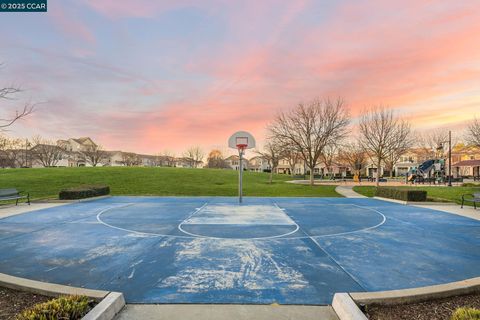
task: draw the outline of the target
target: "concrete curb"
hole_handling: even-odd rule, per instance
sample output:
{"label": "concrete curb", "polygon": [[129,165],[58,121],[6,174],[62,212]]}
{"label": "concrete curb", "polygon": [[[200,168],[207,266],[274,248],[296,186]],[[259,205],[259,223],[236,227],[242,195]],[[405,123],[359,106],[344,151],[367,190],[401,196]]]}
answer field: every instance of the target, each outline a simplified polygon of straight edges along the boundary
{"label": "concrete curb", "polygon": [[373,292],[366,292],[350,293],[350,295],[356,303],[369,304],[385,305],[420,302],[432,299],[445,298],[453,296],[480,292],[480,277],[476,277],[460,281],[445,284],[400,290],[396,290]]}
{"label": "concrete curb", "polygon": [[348,293],[336,293],[333,298],[332,306],[337,315],[340,320],[367,320],[366,316],[363,313],[358,307],[354,301]]}
{"label": "concrete curb", "polygon": [[332,302],[332,306],[337,315],[340,320],[366,320],[366,317],[358,306],[358,304],[369,305],[389,305],[409,303],[415,303],[422,302],[434,299],[446,298],[454,296],[469,294],[480,292],[480,277],[476,277],[460,281],[437,285],[416,288],[397,290],[370,292],[338,293],[335,294]]}
{"label": "concrete curb", "polygon": [[25,291],[42,295],[56,297],[64,295],[83,295],[98,300],[102,300],[82,319],[94,320],[92,319],[105,320],[110,320],[122,309],[125,304],[125,301],[122,293],[88,289],[49,283],[11,276],[6,274],[0,273],[0,286],[16,290]]}
{"label": "concrete curb", "polygon": [[406,201],[394,199],[387,198],[374,196],[373,199],[390,202],[397,203],[405,205],[440,205],[453,206],[457,206],[459,205],[453,202],[437,202],[411,201]]}
{"label": "concrete curb", "polygon": [[93,197],[88,198],[71,200],[50,199],[49,199],[42,201],[41,200],[37,201],[32,201],[32,203],[71,203],[86,202],[93,201],[106,198],[113,197],[110,195],[105,195],[101,196]]}
{"label": "concrete curb", "polygon": [[118,292],[111,292],[98,304],[86,315],[81,320],[110,320],[114,318],[123,308],[125,306],[125,302],[123,294]]}

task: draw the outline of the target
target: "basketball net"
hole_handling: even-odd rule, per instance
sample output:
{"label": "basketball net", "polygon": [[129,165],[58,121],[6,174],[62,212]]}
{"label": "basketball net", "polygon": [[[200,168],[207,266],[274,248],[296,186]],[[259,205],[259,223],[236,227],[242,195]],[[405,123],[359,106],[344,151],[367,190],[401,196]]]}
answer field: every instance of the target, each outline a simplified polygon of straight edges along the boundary
{"label": "basketball net", "polygon": [[247,148],[247,144],[237,144],[237,148],[239,153],[239,155],[243,155],[244,154],[244,150]]}

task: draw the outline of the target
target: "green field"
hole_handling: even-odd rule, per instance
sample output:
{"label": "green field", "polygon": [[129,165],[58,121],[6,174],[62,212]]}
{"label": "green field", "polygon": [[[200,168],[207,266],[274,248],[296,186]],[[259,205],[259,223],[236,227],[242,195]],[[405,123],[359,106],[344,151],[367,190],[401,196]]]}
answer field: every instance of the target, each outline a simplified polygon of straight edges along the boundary
{"label": "green field", "polygon": [[[435,187],[431,186],[416,186],[412,187],[402,186],[400,188],[415,188],[427,191],[427,197],[429,201],[452,202],[461,203],[461,198],[463,194],[469,194],[476,193],[480,192],[480,187],[465,187],[457,186],[451,187],[439,186]],[[375,186],[355,186],[353,190],[361,194],[369,197],[373,197],[375,192]],[[472,203],[465,203],[471,205],[471,204]]]}
{"label": "green field", "polygon": [[[150,195],[173,196],[237,196],[237,183],[238,171],[229,170],[140,167],[84,167],[82,168],[50,168],[28,169],[4,169],[0,171],[0,188],[16,188],[23,191],[30,192],[32,199],[57,198],[60,190],[64,188],[88,184],[105,184],[110,186],[112,195]],[[286,175],[274,175],[273,184],[268,184],[268,173],[262,173],[244,172],[244,196],[273,196],[277,197],[286,196],[339,197],[340,195],[335,192],[335,186],[310,186],[285,183],[292,178]]]}

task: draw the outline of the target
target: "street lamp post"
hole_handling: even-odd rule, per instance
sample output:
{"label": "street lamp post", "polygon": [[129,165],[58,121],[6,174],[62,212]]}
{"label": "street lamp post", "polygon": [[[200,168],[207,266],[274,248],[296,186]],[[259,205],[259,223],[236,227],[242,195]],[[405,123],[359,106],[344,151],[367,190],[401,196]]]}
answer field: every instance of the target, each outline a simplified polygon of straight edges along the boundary
{"label": "street lamp post", "polygon": [[452,159],[451,152],[451,131],[449,131],[449,150],[448,154],[449,160],[449,173],[448,186],[451,187],[452,185],[452,180],[451,163]]}
{"label": "street lamp post", "polygon": [[443,156],[444,144],[447,143],[448,143],[449,147],[448,152],[448,186],[451,187],[452,185],[452,167],[451,165],[452,161],[452,157],[451,150],[452,152],[452,147],[451,130],[449,130],[449,134],[448,139],[447,141],[443,141],[439,142],[439,146],[437,147],[437,151],[442,150],[442,154]]}

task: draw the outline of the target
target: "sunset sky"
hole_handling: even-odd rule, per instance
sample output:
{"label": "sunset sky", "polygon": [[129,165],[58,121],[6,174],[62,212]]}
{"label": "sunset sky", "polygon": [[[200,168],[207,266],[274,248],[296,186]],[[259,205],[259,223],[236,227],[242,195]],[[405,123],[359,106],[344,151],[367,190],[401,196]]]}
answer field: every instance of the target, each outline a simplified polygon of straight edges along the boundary
{"label": "sunset sky", "polygon": [[190,145],[199,145],[208,150],[213,147],[225,147],[229,135],[236,130],[249,130],[261,143],[265,133],[265,127],[278,111],[315,97],[344,97],[354,119],[364,107],[378,104],[387,105],[411,120],[415,129],[424,130],[446,126],[458,133],[474,115],[480,116],[480,1],[382,1],[275,1],[265,0],[257,1],[48,0],[48,13],[0,13],[1,40],[0,45],[0,86],[12,84],[21,86],[24,90],[17,100],[1,103],[0,116],[5,118],[26,101],[41,102],[34,114],[14,126],[9,134],[25,138],[38,134],[52,139],[89,136],[107,149],[156,154],[166,149],[179,153]]}

